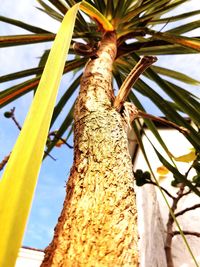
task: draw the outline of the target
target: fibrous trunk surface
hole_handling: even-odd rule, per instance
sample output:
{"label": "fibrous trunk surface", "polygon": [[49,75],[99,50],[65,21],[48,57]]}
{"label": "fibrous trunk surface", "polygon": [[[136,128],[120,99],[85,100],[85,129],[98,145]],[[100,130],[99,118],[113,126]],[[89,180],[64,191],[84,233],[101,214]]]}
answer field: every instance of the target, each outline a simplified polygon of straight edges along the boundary
{"label": "fibrous trunk surface", "polygon": [[137,266],[137,243],[138,239],[137,232],[137,223],[135,197],[133,186],[133,178],[132,165],[128,149],[128,144],[126,130],[121,116],[112,106],[113,89],[112,86],[112,67],[116,52],[116,37],[114,33],[106,33],[100,44],[96,59],[91,59],[87,64],[82,78],[80,92],[76,103],[74,117],[75,124],[74,135],[74,161],[70,176],[67,185],[67,193],[62,212],[55,230],[53,241],[47,248],[45,252],[45,258],[42,267],[51,266],[103,266],[108,266],[112,267],[121,266]]}

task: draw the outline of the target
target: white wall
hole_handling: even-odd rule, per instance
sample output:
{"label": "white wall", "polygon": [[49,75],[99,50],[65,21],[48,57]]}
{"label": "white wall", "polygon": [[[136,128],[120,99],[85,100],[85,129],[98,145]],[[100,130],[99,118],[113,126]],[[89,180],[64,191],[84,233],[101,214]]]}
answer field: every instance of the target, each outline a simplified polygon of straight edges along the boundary
{"label": "white wall", "polygon": [[[165,232],[168,215],[168,209],[163,197],[158,189],[151,185],[146,185],[142,187],[137,187],[138,216],[140,237],[141,239],[140,246],[141,244],[141,267],[164,267],[167,265],[164,261],[164,248]],[[168,129],[161,129],[159,131],[163,139],[166,143],[170,152],[176,156],[179,156],[188,153],[191,146],[185,137],[176,130]],[[173,259],[175,267],[191,267],[196,266],[193,261],[185,245],[182,240],[181,236],[174,236],[172,243],[172,249]],[[200,232],[200,209],[196,209],[196,210],[188,212],[181,216],[177,217],[182,230],[186,230]],[[156,171],[157,168],[162,165],[159,161],[148,140],[143,135],[143,139],[147,155],[150,160],[152,168],[158,179],[160,179]],[[183,197],[178,205],[177,212],[195,204],[200,203],[199,197],[192,193],[193,194]],[[186,238],[199,264],[200,264],[200,238],[187,235]],[[141,151],[139,149],[134,165],[134,170],[141,169],[148,172],[148,168]],[[168,174],[165,179],[159,180],[161,185],[167,189],[172,194],[176,197],[177,188],[175,188],[170,185],[172,178],[172,174]],[[153,143],[159,151],[163,151],[150,131],[146,130],[147,134],[153,142]],[[180,171],[184,174],[189,167],[190,163],[177,163]],[[167,197],[170,204],[172,203],[171,198]],[[162,154],[167,157],[167,155],[163,152]],[[177,230],[176,225],[173,230]]]}
{"label": "white wall", "polygon": [[15,267],[39,267],[42,262],[44,255],[45,254],[41,251],[38,251],[30,249],[24,248],[20,248],[19,254],[17,260]]}

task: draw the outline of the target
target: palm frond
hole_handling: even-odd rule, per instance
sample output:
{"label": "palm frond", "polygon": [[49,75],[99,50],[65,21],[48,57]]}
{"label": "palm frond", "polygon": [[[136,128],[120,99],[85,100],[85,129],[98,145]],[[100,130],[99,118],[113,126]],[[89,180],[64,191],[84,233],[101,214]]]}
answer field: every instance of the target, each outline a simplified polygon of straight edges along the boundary
{"label": "palm frond", "polygon": [[[16,85],[4,90],[4,91],[0,92],[0,107],[2,107],[22,96],[31,91],[36,89],[39,83],[41,75],[43,71],[44,67],[40,67],[38,68],[37,68],[26,70],[21,73],[20,72],[14,73],[4,76],[1,77],[4,81],[10,79],[8,80],[12,80],[16,78],[15,76],[22,78],[33,74],[37,74],[36,78],[29,79],[29,80]],[[70,61],[66,62],[64,69],[64,73],[66,73],[74,70],[78,68],[83,67],[87,59],[83,58],[81,59],[77,59]]]}
{"label": "palm frond", "polygon": [[[20,71],[18,72],[12,73],[2,76],[0,76],[0,83],[10,81],[17,79],[26,77],[28,76],[41,74],[44,68],[44,64],[41,64],[43,65],[35,68],[33,68],[29,69]],[[65,63],[64,72],[65,73],[75,70],[75,69],[85,65],[87,59],[83,58],[79,58],[79,59],[70,60]]]}
{"label": "palm frond", "polygon": [[46,34],[30,34],[22,35],[4,36],[0,36],[0,47],[5,47],[21,45],[26,45],[36,43],[53,41],[55,37],[55,34],[48,33]]}
{"label": "palm frond", "polygon": [[0,21],[16,26],[24,29],[31,32],[39,34],[46,33],[50,33],[50,32],[39,27],[33,26],[24,22],[17,20],[2,16],[0,16]]}
{"label": "palm frond", "polygon": [[79,75],[68,88],[60,99],[54,110],[54,111],[51,122],[51,126],[53,125],[55,121],[58,117],[60,113],[66,104],[67,102],[71,97],[75,91],[78,87],[80,83],[80,81],[81,75]]}
{"label": "palm frond", "polygon": [[[165,18],[161,18],[156,20],[155,18],[155,20],[151,20],[151,23],[156,24],[160,24],[173,22],[184,19],[200,14],[200,10],[194,10],[196,11],[187,12],[179,15],[167,17]],[[187,26],[186,24],[185,26]]]}
{"label": "palm frond", "polygon": [[42,7],[43,8],[38,7],[36,8],[45,13],[54,19],[56,19],[56,20],[61,22],[63,18],[63,15],[59,12],[56,10],[52,8],[48,5],[42,0],[37,0]]}
{"label": "palm frond", "polygon": [[151,37],[158,39],[166,41],[173,44],[179,44],[185,47],[187,47],[195,50],[200,51],[200,37],[191,38],[191,37],[176,36],[176,35],[169,33],[164,33],[158,32],[151,30],[148,29],[147,32],[153,36]]}
{"label": "palm frond", "polygon": [[57,8],[63,15],[65,15],[68,9],[66,6],[67,5],[64,5],[62,1],[58,0],[48,0],[51,4]]}
{"label": "palm frond", "polygon": [[[178,26],[171,23],[178,21],[180,24],[184,18],[191,18],[200,13],[199,9],[174,16],[168,16],[162,17],[162,15],[188,1],[186,0],[157,0],[152,2],[151,0],[128,0],[122,1],[118,0],[114,1],[100,0],[89,0],[85,3],[93,20],[80,13],[78,15],[73,36],[73,42],[81,39],[90,46],[98,43],[101,39],[102,34],[100,24],[109,29],[113,27],[116,31],[118,36],[118,52],[116,61],[114,65],[114,71],[115,79],[124,79],[139,58],[134,55],[167,55],[198,53],[200,45],[199,38],[186,37],[181,35],[198,28],[199,22],[194,20],[184,25]],[[156,82],[161,91],[168,94],[169,99],[166,100],[154,90],[150,86],[148,80],[139,79],[134,86],[136,90],[150,99],[160,110],[166,117],[174,122],[187,128],[192,132],[190,140],[193,145],[198,143],[193,130],[189,124],[183,120],[179,113],[180,110],[185,112],[193,118],[195,122],[199,123],[198,112],[199,105],[198,100],[191,92],[184,89],[172,82],[166,80],[161,76],[172,78],[185,83],[186,84],[197,85],[199,82],[185,74],[159,66],[159,60],[157,65],[152,67],[151,72],[144,73],[150,80]],[[29,91],[35,89],[44,66],[37,67],[9,74],[0,77],[0,82],[11,81],[15,79],[38,75],[37,77],[24,82],[7,89],[0,93],[1,106],[3,106]],[[54,39],[55,35],[34,26],[17,21],[8,18],[0,17],[0,20],[8,20],[6,22],[24,28],[36,34],[5,36],[0,37],[0,47],[4,47],[51,41]],[[62,1],[52,0],[38,0],[43,11],[56,19],[61,21],[68,8],[81,1],[69,0]],[[88,55],[83,57],[72,60],[65,64],[65,72],[81,69],[88,59]],[[56,107],[53,121],[58,118],[61,111],[61,107],[73,93],[77,84],[77,79],[66,91],[63,95],[63,101]],[[172,25],[171,29],[165,32],[159,32],[151,30],[154,25],[168,23]],[[71,45],[70,51],[71,55],[77,56]],[[136,97],[131,94],[132,98],[136,101]],[[72,122],[71,116],[66,117],[68,118]],[[180,97],[184,94],[184,99]],[[98,20],[97,24],[94,22]]]}
{"label": "palm frond", "polygon": [[175,35],[179,34],[178,35],[191,31],[200,27],[200,20],[196,20],[198,21],[191,22],[181,26],[173,28],[167,31],[167,33],[175,34]]}
{"label": "palm frond", "polygon": [[179,72],[169,69],[157,66],[156,67],[155,65],[151,67],[153,70],[159,74],[181,81],[188,84],[195,85],[199,85],[200,83],[200,81],[198,81],[192,78],[191,77],[180,72]]}
{"label": "palm frond", "polygon": [[56,136],[48,146],[46,151],[46,155],[47,153],[48,155],[55,146],[58,140],[59,137],[60,139],[67,130],[68,130],[71,125],[73,121],[73,116],[74,104],[73,104],[70,110],[65,118],[61,124],[59,128],[56,133]]}

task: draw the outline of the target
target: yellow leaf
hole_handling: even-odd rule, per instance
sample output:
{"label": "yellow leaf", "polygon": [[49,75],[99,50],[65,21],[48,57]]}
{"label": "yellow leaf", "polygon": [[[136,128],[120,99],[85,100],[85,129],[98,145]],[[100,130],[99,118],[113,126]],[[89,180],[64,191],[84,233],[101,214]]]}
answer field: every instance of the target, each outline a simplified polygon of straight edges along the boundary
{"label": "yellow leaf", "polygon": [[157,168],[157,173],[161,176],[166,176],[169,172],[169,171],[165,166],[161,166]]}
{"label": "yellow leaf", "polygon": [[73,32],[76,16],[80,3],[73,6],[67,13],[64,18],[51,50],[40,82],[31,107],[7,165],[0,183],[0,231],[1,235],[0,240],[0,267],[13,267],[21,244],[25,227],[36,185],[42,159],[51,119],[56,99],[57,93],[69,48]]}
{"label": "yellow leaf", "polygon": [[88,15],[99,23],[105,31],[113,31],[114,29],[112,25],[108,20],[108,19],[101,14],[98,10],[87,2],[86,1],[82,1],[80,7],[80,9],[86,13]]}
{"label": "yellow leaf", "polygon": [[178,157],[174,157],[175,160],[181,162],[186,162],[188,163],[194,161],[196,158],[197,157],[196,152],[194,149],[189,149],[192,150],[188,153]]}

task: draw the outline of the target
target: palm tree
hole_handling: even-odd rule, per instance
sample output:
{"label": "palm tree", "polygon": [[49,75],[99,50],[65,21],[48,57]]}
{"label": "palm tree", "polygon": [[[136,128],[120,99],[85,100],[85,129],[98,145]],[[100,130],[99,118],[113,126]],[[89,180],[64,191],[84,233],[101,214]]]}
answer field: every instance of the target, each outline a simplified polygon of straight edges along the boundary
{"label": "palm tree", "polygon": [[[198,83],[194,79],[173,70],[150,65],[155,62],[155,55],[197,53],[200,49],[199,37],[191,38],[181,35],[198,27],[200,22],[193,22],[177,27],[173,23],[200,13],[199,10],[174,16],[161,17],[169,11],[179,6],[188,0],[128,0],[124,1],[88,0],[87,2],[96,8],[103,16],[103,23],[99,14],[93,15],[90,19],[79,12],[77,17],[70,54],[75,56],[65,64],[64,74],[78,70],[79,76],[72,83],[61,98],[55,108],[51,123],[51,132],[54,124],[61,111],[75,90],[79,88],[79,95],[57,132],[55,138],[47,145],[47,154],[51,151],[58,141],[73,124],[74,140],[74,161],[67,184],[64,205],[55,230],[54,237],[50,245],[45,249],[45,257],[42,266],[138,266],[138,243],[136,203],[133,182],[134,178],[131,159],[128,148],[127,125],[127,110],[124,101],[132,102],[137,107],[136,111],[145,116],[145,112],[142,102],[135,93],[136,91],[150,99],[171,122],[187,129],[186,136],[198,152],[200,148],[198,133],[178,112],[185,112],[197,126],[200,122],[199,115],[199,103],[196,96],[172,82],[164,79],[162,75],[183,81],[188,84]],[[45,51],[39,67],[0,77],[1,82],[36,74],[37,76],[0,93],[0,103],[2,107],[32,90],[36,90],[47,56]],[[28,30],[33,33],[21,36],[1,37],[1,47],[50,41],[54,39],[55,34],[9,18],[0,17],[1,21],[13,24]],[[61,21],[68,8],[80,1],[70,0],[61,1],[53,0],[48,0],[53,6],[41,0],[37,0],[42,6],[41,10],[57,20]],[[156,135],[162,146],[166,149],[152,121],[147,118],[145,122],[151,131]],[[173,167],[170,171],[175,172],[175,179],[182,179],[181,174]],[[158,85],[159,92],[152,88],[151,80]],[[173,25],[170,30],[165,31],[165,24]],[[123,82],[132,69],[128,83]],[[164,100],[163,91],[169,96],[169,100]],[[118,87],[119,93],[115,96],[114,87]],[[104,23],[106,19],[110,28],[106,29]],[[145,56],[138,64],[140,55]],[[155,30],[156,25],[160,26],[160,31]],[[134,123],[136,134],[138,131],[137,125]],[[142,77],[137,77],[146,69]],[[188,186],[193,187],[191,183],[187,180]],[[168,164],[161,158],[164,164]]]}

